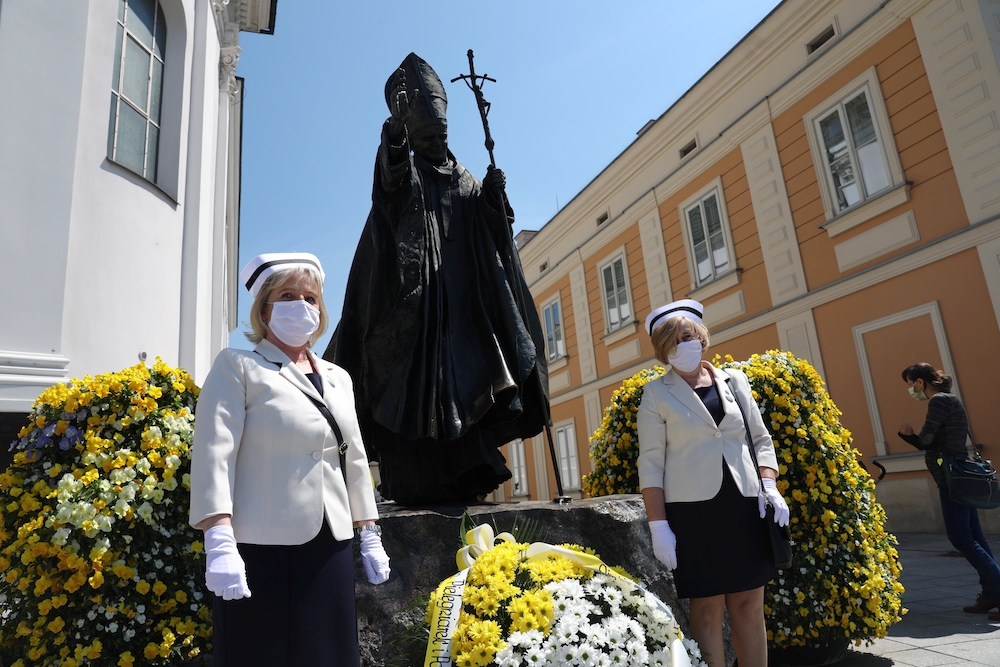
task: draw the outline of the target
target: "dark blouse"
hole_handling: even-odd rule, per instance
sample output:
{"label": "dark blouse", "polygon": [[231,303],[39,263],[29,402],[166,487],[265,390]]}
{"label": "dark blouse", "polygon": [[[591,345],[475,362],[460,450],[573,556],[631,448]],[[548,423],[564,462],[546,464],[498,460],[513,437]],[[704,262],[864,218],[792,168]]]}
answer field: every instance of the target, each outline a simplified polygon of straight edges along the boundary
{"label": "dark blouse", "polygon": [[695,391],[707,409],[717,425],[721,422],[725,415],[725,412],[717,386],[714,382],[710,386],[696,388]]}
{"label": "dark blouse", "polygon": [[324,395],[322,379],[318,373],[310,372],[311,373],[306,373],[306,377],[309,379],[316,389],[320,396]]}

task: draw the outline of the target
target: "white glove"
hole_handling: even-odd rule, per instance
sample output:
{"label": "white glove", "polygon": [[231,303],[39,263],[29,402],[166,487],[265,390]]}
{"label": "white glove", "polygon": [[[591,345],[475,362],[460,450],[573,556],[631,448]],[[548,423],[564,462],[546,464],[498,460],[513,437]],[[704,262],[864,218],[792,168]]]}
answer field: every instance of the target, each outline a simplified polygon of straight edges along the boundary
{"label": "white glove", "polygon": [[232,525],[216,525],[205,532],[206,561],[206,586],[216,595],[226,600],[231,600],[252,597],[247,583],[245,563],[238,551]]}
{"label": "white glove", "polygon": [[780,526],[787,526],[789,523],[789,509],[785,501],[777,489],[775,480],[768,478],[762,478],[763,493],[758,495],[758,501],[760,516],[763,519],[766,515],[766,505],[765,496],[774,508],[774,521]]}
{"label": "white glove", "polygon": [[676,538],[667,521],[665,520],[655,520],[649,522],[649,526],[654,554],[657,559],[669,570],[673,570],[677,567],[676,548]]}
{"label": "white glove", "polygon": [[369,582],[376,585],[385,582],[389,577],[390,572],[389,559],[383,547],[380,536],[377,532],[369,530],[361,530],[360,537],[362,562]]}

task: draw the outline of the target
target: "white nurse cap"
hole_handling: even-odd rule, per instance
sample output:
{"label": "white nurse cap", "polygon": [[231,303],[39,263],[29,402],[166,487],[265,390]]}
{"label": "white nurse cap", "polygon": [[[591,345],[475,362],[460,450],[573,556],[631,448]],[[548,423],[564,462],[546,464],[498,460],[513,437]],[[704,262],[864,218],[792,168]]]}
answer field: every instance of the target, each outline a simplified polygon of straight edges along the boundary
{"label": "white nurse cap", "polygon": [[256,298],[265,280],[276,271],[299,268],[312,270],[318,274],[321,289],[325,276],[321,264],[317,257],[309,253],[269,253],[256,256],[244,267],[240,274],[240,279],[252,296]]}
{"label": "white nurse cap", "polygon": [[656,328],[664,324],[673,317],[683,316],[698,324],[702,324],[704,305],[692,299],[682,299],[662,306],[652,311],[645,320],[645,326],[647,333],[651,335]]}

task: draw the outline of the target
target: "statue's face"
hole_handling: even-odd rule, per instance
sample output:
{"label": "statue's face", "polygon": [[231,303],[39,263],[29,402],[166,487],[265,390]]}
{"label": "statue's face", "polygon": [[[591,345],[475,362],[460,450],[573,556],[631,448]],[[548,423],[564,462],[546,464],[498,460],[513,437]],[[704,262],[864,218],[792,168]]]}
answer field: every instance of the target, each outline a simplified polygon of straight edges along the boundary
{"label": "statue's face", "polygon": [[414,152],[433,164],[444,164],[448,159],[447,136],[447,126],[442,124],[436,124],[431,126],[421,128],[409,136],[411,147]]}

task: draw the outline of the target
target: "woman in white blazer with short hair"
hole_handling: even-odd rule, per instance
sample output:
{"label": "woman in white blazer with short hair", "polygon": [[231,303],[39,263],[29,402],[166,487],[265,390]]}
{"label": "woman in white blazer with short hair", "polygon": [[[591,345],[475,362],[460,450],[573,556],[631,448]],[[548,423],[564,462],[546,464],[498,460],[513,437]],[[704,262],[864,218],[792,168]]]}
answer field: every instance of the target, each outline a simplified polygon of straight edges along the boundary
{"label": "woman in white blazer with short hair", "polygon": [[[638,474],[656,558],[672,571],[678,596],[690,598],[690,630],[710,667],[724,667],[723,616],[728,609],[736,654],[740,667],[767,667],[767,649],[763,607],[763,587],[775,574],[760,519],[764,517],[765,496],[775,507],[775,521],[787,525],[789,509],[775,486],[778,466],[772,441],[753,398],[747,377],[740,370],[718,370],[702,359],[710,339],[702,321],[703,305],[687,298],[654,310],[645,322],[658,359],[672,366],[664,376],[645,384],[637,419],[639,443]],[[762,489],[748,445],[744,422],[737,399],[746,413],[763,484]]]}
{"label": "woman in white blazer with short hair", "polygon": [[205,531],[207,586],[216,596],[213,608],[213,655],[216,667],[291,666],[340,667],[360,664],[355,608],[352,543],[355,531],[360,532],[362,561],[371,584],[386,581],[390,567],[374,520],[378,517],[365,448],[356,416],[351,378],[344,370],[318,357],[309,348],[326,328],[328,320],[322,298],[323,273],[317,258],[307,252],[258,255],[239,276],[254,297],[247,337],[258,346],[252,351],[228,348],[218,355],[199,396],[192,454],[190,523]]}

